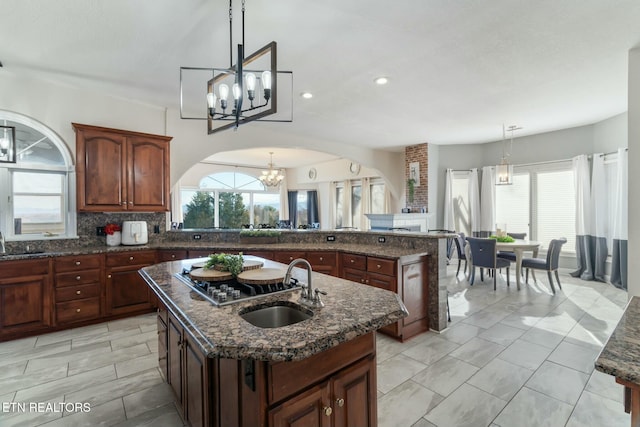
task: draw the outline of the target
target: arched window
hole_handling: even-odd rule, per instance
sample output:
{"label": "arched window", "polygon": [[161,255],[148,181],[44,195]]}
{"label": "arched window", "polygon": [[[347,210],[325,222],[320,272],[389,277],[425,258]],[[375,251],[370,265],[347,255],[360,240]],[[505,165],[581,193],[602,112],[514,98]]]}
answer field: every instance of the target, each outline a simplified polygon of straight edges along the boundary
{"label": "arched window", "polygon": [[223,228],[236,229],[250,226],[259,227],[276,227],[280,214],[280,193],[275,190],[267,191],[260,180],[252,176],[239,172],[232,171],[228,172],[220,172],[206,176],[200,180],[198,189],[181,188],[182,209],[184,228]]}
{"label": "arched window", "polygon": [[31,240],[76,237],[75,190],[75,176],[72,157],[63,140],[53,131],[38,121],[20,114],[0,110],[0,124],[7,126],[14,126],[16,130],[16,163],[0,163],[0,200],[8,201],[7,209],[3,208],[0,217],[0,227],[7,240]]}

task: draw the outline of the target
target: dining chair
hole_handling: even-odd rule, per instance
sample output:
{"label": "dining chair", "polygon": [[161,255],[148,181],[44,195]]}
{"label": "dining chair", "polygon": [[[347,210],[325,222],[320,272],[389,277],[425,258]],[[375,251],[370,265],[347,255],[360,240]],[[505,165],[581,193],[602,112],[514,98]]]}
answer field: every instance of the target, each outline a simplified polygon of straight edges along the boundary
{"label": "dining chair", "polygon": [[[497,256],[501,258],[507,259],[514,262],[516,261],[516,256],[514,252],[512,251],[497,251]],[[527,237],[527,233],[507,233],[507,235],[515,239],[523,240]]]}
{"label": "dining chair", "polygon": [[464,249],[465,241],[465,233],[460,233],[454,238],[454,242],[456,247],[458,262],[457,272],[456,273],[456,277],[458,276],[462,261],[466,262],[465,263],[463,272],[466,276],[467,268],[467,259],[465,255]]}
{"label": "dining chair", "polygon": [[470,272],[470,285],[473,285],[475,277],[475,271],[476,267],[480,267],[481,280],[484,281],[483,272],[483,268],[487,268],[493,271],[494,290],[496,290],[496,269],[506,268],[507,280],[507,286],[510,286],[509,277],[509,269],[511,262],[506,259],[498,258],[496,252],[496,240],[489,238],[477,238],[467,237],[467,241],[469,244],[471,255],[472,270]]}
{"label": "dining chair", "polygon": [[547,270],[548,277],[552,291],[555,295],[555,289],[552,276],[552,272],[555,272],[555,275],[559,288],[562,289],[558,272],[559,256],[563,245],[567,242],[566,238],[552,239],[548,248],[546,259],[536,258],[522,258],[522,268],[526,268],[526,275],[525,282],[528,283],[529,269]]}

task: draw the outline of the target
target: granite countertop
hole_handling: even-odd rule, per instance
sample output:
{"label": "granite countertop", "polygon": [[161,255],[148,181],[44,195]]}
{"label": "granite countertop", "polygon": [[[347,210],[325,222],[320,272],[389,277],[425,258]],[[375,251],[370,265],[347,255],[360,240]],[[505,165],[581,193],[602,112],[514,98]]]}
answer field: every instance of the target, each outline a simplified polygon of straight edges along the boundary
{"label": "granite countertop", "polygon": [[[156,264],[142,269],[141,274],[168,309],[182,321],[209,357],[279,361],[301,360],[404,318],[408,314],[404,305],[395,293],[319,273],[313,272],[313,286],[328,292],[323,298],[325,308],[307,308],[313,312],[313,318],[292,325],[279,328],[265,329],[251,325],[239,316],[240,311],[249,307],[283,301],[296,304],[300,296],[300,290],[252,299],[221,307],[215,307],[173,275],[191,266],[195,259]],[[307,270],[294,267],[293,276],[302,282],[307,281]],[[265,267],[278,267],[286,270],[286,265],[262,259]],[[259,259],[247,255],[247,259]]]}
{"label": "granite countertop", "polygon": [[78,246],[52,251],[25,253],[0,255],[0,261],[32,259],[63,256],[107,253],[114,253],[130,251],[165,249],[185,250],[210,249],[218,251],[260,250],[319,251],[325,250],[330,251],[336,250],[359,254],[376,256],[394,259],[411,255],[424,255],[428,253],[420,250],[390,246],[343,243],[330,243],[320,246],[316,243],[276,243],[272,244],[258,243],[240,243],[212,242],[197,243],[185,242],[168,242],[149,245],[122,246]]}
{"label": "granite countertop", "polygon": [[628,303],[626,308],[618,324],[596,360],[595,365],[596,370],[603,372],[621,379],[640,385],[640,297],[633,297]]}

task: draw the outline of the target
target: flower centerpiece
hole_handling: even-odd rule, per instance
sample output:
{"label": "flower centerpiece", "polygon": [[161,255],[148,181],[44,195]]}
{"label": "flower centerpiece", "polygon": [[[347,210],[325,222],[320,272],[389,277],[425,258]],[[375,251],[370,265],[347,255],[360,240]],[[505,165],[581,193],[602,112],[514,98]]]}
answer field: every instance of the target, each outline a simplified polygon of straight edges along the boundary
{"label": "flower centerpiece", "polygon": [[121,243],[121,228],[119,224],[109,223],[104,227],[104,231],[106,235],[106,244],[109,246],[119,246]]}

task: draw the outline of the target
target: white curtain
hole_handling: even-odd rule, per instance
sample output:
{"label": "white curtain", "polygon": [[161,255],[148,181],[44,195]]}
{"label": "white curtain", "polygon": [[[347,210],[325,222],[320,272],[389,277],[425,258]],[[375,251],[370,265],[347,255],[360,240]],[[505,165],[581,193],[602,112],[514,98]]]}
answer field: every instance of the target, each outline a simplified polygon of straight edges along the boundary
{"label": "white curtain", "polygon": [[452,191],[453,179],[453,169],[446,169],[445,184],[445,194],[443,220],[443,229],[451,231],[456,231],[455,227],[454,216],[453,195]]}
{"label": "white curtain", "polygon": [[370,213],[370,208],[371,204],[370,201],[371,197],[370,192],[370,178],[364,177],[361,181],[361,201],[360,218],[361,230],[369,230],[370,228],[369,219],[364,215]]}
{"label": "white curtain", "polygon": [[344,188],[343,211],[343,220],[342,227],[352,227],[353,225],[351,213],[352,186],[350,180],[344,180]]}
{"label": "white curtain", "polygon": [[595,153],[592,158],[592,171],[590,180],[588,157],[584,155],[576,156],[573,160],[574,184],[576,192],[576,254],[578,269],[570,274],[575,277],[579,277],[584,280],[590,280],[605,281],[606,270],[605,270],[608,253],[606,231],[606,225],[609,221],[606,188],[606,179],[604,167],[604,155],[600,153]]}
{"label": "white curtain", "polygon": [[469,196],[470,214],[471,230],[474,237],[480,236],[481,226],[480,196],[479,192],[478,173],[477,167],[471,170],[469,181]]}
{"label": "white curtain", "polygon": [[482,188],[480,204],[481,202],[481,213],[480,232],[483,237],[487,237],[494,233],[495,225],[495,168],[491,166],[485,166],[482,170]]}
{"label": "white curtain", "polygon": [[329,220],[328,225],[329,229],[335,229],[336,225],[336,183],[333,181],[329,183]]}
{"label": "white curtain", "polygon": [[613,237],[612,260],[611,283],[623,289],[627,289],[627,260],[628,254],[627,250],[628,238],[628,153],[626,148],[620,148],[618,151],[618,163],[616,183],[616,189],[615,216],[613,219]]}
{"label": "white curtain", "polygon": [[279,219],[282,220],[289,220],[289,218],[288,190],[287,177],[286,171],[283,171],[284,178],[280,185],[280,212]]}

